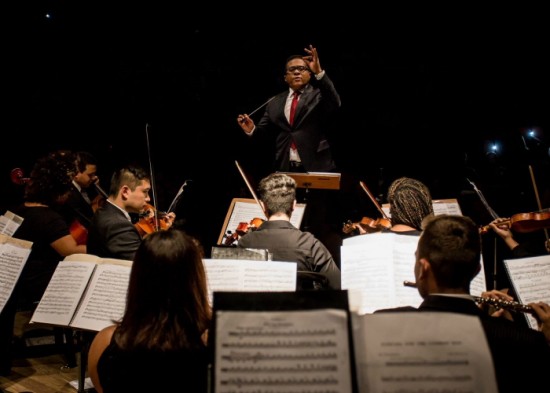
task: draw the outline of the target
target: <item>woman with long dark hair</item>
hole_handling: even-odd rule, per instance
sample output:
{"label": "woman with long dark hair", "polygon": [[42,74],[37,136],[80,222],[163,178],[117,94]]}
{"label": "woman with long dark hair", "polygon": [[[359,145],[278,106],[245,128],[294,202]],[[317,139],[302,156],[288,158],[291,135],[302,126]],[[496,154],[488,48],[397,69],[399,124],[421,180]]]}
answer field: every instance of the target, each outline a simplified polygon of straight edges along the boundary
{"label": "woman with long dark hair", "polygon": [[177,229],[171,229],[152,233],[145,237],[134,258],[128,289],[125,313],[119,322],[100,331],[93,340],[88,356],[89,374],[97,392],[144,391],[206,392],[207,382],[208,357],[206,347],[207,333],[211,318],[211,308],[209,303],[205,270],[203,265],[201,249],[194,238]]}

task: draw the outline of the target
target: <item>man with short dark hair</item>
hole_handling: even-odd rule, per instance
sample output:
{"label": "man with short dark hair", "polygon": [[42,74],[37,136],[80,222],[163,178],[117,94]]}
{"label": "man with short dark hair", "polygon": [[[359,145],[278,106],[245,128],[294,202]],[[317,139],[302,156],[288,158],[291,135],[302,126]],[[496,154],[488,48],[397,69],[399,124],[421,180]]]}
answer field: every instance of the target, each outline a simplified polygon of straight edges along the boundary
{"label": "man with short dark hair", "polygon": [[316,238],[310,232],[304,232],[292,225],[290,218],[296,204],[296,181],[291,177],[282,173],[273,173],[260,181],[258,189],[260,203],[268,219],[256,231],[250,231],[240,238],[238,242],[239,247],[249,248],[266,249],[273,254],[273,260],[298,262],[298,270],[321,273],[328,278],[328,287],[332,289],[341,289],[341,273],[328,249]]}

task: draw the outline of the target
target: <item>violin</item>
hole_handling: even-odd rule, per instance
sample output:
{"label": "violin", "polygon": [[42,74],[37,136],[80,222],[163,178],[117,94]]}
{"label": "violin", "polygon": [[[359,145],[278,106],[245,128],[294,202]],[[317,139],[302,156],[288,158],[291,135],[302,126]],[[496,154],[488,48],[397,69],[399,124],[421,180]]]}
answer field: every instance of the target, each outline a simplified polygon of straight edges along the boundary
{"label": "violin", "polygon": [[146,236],[148,234],[162,230],[166,230],[170,228],[172,224],[172,218],[165,212],[158,212],[153,205],[147,204],[143,212],[139,214],[139,221],[134,224],[134,225],[142,237]]}
{"label": "violin", "polygon": [[[506,226],[515,232],[520,233],[527,233],[542,229],[550,228],[550,211],[546,212],[541,212],[519,213],[512,216],[509,219],[498,224],[498,226]],[[480,228],[480,233],[483,234],[487,233],[490,228],[490,224]]]}
{"label": "violin", "polygon": [[374,219],[367,217],[363,217],[360,222],[354,223],[349,220],[345,223],[342,230],[344,234],[349,234],[353,231],[358,229],[361,234],[370,233],[382,231],[384,229],[391,229],[391,224],[390,220],[386,218],[382,218]]}
{"label": "violin", "polygon": [[244,222],[240,222],[237,227],[234,233],[228,233],[228,235],[224,241],[224,245],[232,245],[240,237],[251,231],[257,230],[262,224],[265,220],[256,217],[251,220],[250,223]]}

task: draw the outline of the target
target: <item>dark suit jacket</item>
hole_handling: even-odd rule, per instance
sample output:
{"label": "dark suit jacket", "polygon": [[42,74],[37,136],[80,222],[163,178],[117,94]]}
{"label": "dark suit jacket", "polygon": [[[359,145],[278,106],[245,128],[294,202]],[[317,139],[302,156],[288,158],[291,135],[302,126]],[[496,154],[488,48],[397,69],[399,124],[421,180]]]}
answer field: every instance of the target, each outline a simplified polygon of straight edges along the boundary
{"label": "dark suit jacket", "polygon": [[60,208],[59,212],[62,214],[68,224],[71,225],[75,219],[86,228],[88,228],[94,215],[94,212],[91,205],[86,201],[79,190],[73,185],[72,185],[66,201]]}
{"label": "dark suit jacket", "polygon": [[289,170],[289,152],[292,139],[295,141],[302,163],[307,171],[329,172],[336,169],[328,141],[325,134],[330,114],[339,108],[341,104],[340,98],[332,82],[326,73],[322,79],[313,81],[314,85],[308,84],[301,95],[296,110],[293,127],[290,125],[284,114],[284,108],[288,94],[288,90],[275,96],[267,105],[263,116],[257,124],[253,135],[267,133],[275,138],[275,170],[285,172]]}
{"label": "dark suit jacket", "polygon": [[540,383],[544,385],[550,368],[550,347],[542,333],[503,318],[490,317],[479,309],[472,300],[455,297],[431,295],[425,298],[418,309],[411,307],[404,307],[380,310],[375,312],[385,312],[406,311],[453,312],[463,314],[476,315],[480,318],[492,355],[495,368],[495,372],[500,393],[526,391],[540,391]]}
{"label": "dark suit jacket", "polygon": [[89,229],[87,245],[87,253],[91,254],[104,258],[112,258],[128,260],[133,260],[134,255],[141,243],[142,239],[138,231],[135,227],[127,218],[122,211],[108,201],[102,207],[97,210]]}
{"label": "dark suit jacket", "polygon": [[332,256],[326,247],[310,233],[302,231],[294,227],[290,222],[282,220],[275,221],[265,221],[257,230],[248,232],[239,239],[238,243],[238,247],[249,248],[266,249],[273,254],[273,261],[282,261],[297,262],[297,269],[300,271],[307,271],[321,273],[325,275],[328,279],[328,286],[332,289],[341,289],[341,273]]}

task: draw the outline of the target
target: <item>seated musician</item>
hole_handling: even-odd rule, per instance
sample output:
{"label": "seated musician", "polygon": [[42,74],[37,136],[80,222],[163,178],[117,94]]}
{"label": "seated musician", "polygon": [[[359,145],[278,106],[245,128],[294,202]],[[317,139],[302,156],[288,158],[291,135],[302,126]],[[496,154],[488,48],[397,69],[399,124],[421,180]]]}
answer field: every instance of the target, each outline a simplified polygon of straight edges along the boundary
{"label": "seated musician", "polygon": [[523,391],[537,391],[540,382],[530,378],[524,378],[524,375],[536,375],[550,371],[550,305],[541,302],[530,304],[537,313],[541,324],[541,332],[504,318],[492,317],[479,308],[470,294],[470,283],[481,268],[481,241],[478,227],[469,217],[455,215],[438,215],[427,218],[418,242],[415,258],[414,272],[417,290],[424,300],[418,308],[403,307],[381,310],[375,312],[404,311],[433,312],[451,312],[477,316],[482,324],[492,355],[498,387],[500,393]]}
{"label": "seated musician", "polygon": [[266,249],[273,254],[273,261],[289,261],[298,263],[298,270],[322,273],[328,278],[328,286],[332,289],[341,289],[341,273],[331,254],[325,246],[315,237],[311,233],[302,231],[291,224],[290,219],[296,204],[296,181],[291,177],[282,173],[273,173],[262,179],[259,184],[258,191],[260,203],[268,219],[256,231],[250,231],[239,239],[238,247],[249,248]]}
{"label": "seated musician", "polygon": [[[109,197],[102,207],[97,210],[89,228],[87,241],[88,253],[104,258],[111,258],[127,260],[132,260],[145,234],[132,223],[131,213],[137,214],[142,213],[149,204],[150,199],[149,194],[151,187],[149,174],[143,168],[133,165],[128,165],[117,170],[112,176]],[[171,212],[164,219],[168,229],[175,219],[175,213]]]}

